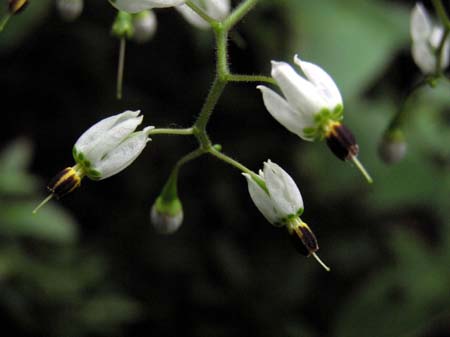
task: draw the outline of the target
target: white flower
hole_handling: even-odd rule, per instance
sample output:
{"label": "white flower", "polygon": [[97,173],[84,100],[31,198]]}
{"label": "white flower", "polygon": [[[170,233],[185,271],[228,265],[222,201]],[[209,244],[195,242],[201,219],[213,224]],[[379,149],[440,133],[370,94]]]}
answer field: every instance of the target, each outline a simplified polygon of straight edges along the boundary
{"label": "white flower", "polygon": [[[441,41],[444,31],[443,27],[439,25],[434,25],[426,10],[421,3],[417,3],[412,12],[410,26],[412,41],[412,55],[415,62],[424,74],[431,74],[436,72],[436,51]],[[445,43],[441,56],[441,70],[445,68],[449,65],[450,57],[450,44],[448,38]]]}
{"label": "white flower", "polygon": [[142,123],[143,116],[139,116],[140,111],[127,111],[102,120],[91,127],[78,139],[73,148],[73,155],[82,172],[90,178],[95,180],[99,180],[107,178],[121,171],[131,164],[139,155],[145,147],[149,140],[148,133],[153,127],[146,127],[141,131],[135,132],[136,127]]}
{"label": "white flower", "polygon": [[[295,54],[294,61],[301,69],[305,77],[298,74],[288,63],[272,61],[272,69],[271,74],[280,88],[284,96],[282,97],[274,91],[263,85],[257,87],[262,93],[265,106],[274,118],[290,131],[296,134],[303,139],[311,141],[325,132],[324,128],[332,121],[342,119],[343,102],[340,92],[332,78],[320,67],[312,63],[301,61]],[[320,114],[325,118],[317,118]]]}
{"label": "white flower", "polygon": [[303,212],[303,202],[301,194],[297,186],[289,174],[284,171],[280,166],[270,161],[265,162],[263,171],[260,170],[259,177],[264,186],[257,182],[247,173],[243,173],[247,180],[249,192],[252,199],[258,209],[270,223],[276,226],[281,226],[285,225],[288,218],[298,216]]}
{"label": "white flower", "polygon": [[131,13],[137,13],[148,9],[155,8],[159,8],[172,7],[177,6],[185,2],[187,0],[110,0],[110,3],[118,9],[124,11]]}
{"label": "white flower", "polygon": [[157,27],[157,21],[156,16],[153,11],[147,10],[136,14],[133,18],[133,26],[134,30],[133,39],[139,43],[143,43],[149,41],[154,35],[156,31]]}
{"label": "white flower", "polygon": [[[207,14],[212,18],[216,20],[221,20],[227,17],[230,11],[230,0],[193,0],[193,3],[204,9]],[[205,29],[209,28],[209,24],[204,20],[190,8],[187,5],[183,4],[176,8],[189,23],[196,27],[201,29]]]}

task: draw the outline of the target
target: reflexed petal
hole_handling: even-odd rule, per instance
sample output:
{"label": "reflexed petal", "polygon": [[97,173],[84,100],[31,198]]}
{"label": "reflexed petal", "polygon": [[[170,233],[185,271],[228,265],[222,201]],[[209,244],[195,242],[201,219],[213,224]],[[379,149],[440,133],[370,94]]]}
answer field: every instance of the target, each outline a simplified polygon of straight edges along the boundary
{"label": "reflexed petal", "polygon": [[80,152],[84,153],[88,152],[95,146],[95,142],[100,138],[111,128],[117,123],[120,123],[121,121],[136,117],[139,115],[140,111],[129,111],[129,110],[122,113],[103,119],[97,123],[92,126],[79,137],[75,144],[75,147],[79,153]]}
{"label": "reflexed petal", "polygon": [[108,130],[95,141],[94,140],[94,145],[89,152],[84,152],[85,157],[90,161],[95,164],[96,161],[102,160],[104,156],[108,154],[108,152],[112,151],[121,143],[134,132],[137,127],[142,122],[143,116],[139,116],[117,122],[112,128]]}
{"label": "reflexed petal", "polygon": [[295,214],[301,209],[303,209],[303,201],[299,189],[289,174],[278,165],[270,161],[264,163],[264,173],[266,185],[269,191],[271,199],[278,213],[282,217],[284,217]]}
{"label": "reflexed petal", "polygon": [[100,179],[104,179],[116,174],[127,167],[138,157],[145,147],[148,140],[147,134],[143,131],[139,131],[130,136],[117,146],[110,152],[97,164],[93,168],[100,173]]}
{"label": "reflexed petal", "polygon": [[294,57],[294,61],[302,70],[310,82],[312,82],[322,95],[328,103],[328,107],[332,112],[337,105],[343,105],[342,98],[339,90],[332,78],[320,67],[312,63],[301,61],[296,54]]}
{"label": "reflexed petal", "polygon": [[432,22],[426,10],[420,2],[414,8],[411,15],[410,28],[412,39],[415,41],[423,41],[427,40],[432,31]]}
{"label": "reflexed petal", "polygon": [[286,100],[272,90],[264,86],[261,85],[257,87],[262,93],[265,106],[271,115],[281,124],[291,132],[306,140],[313,140],[305,136],[303,130],[305,128],[314,126],[314,122],[312,116],[304,117],[301,113],[296,111],[291,108]]}
{"label": "reflexed petal", "polygon": [[415,62],[424,74],[430,74],[435,72],[436,64],[435,58],[431,50],[429,45],[426,43],[412,43],[412,55]]}
{"label": "reflexed petal", "polygon": [[328,107],[328,106],[315,86],[297,73],[295,71],[290,65],[284,62],[278,62],[272,61],[272,68],[271,75],[276,81],[287,100],[293,109],[298,110],[306,116],[313,116],[321,110]]}
{"label": "reflexed petal", "polygon": [[281,218],[277,214],[270,197],[251,177],[248,173],[243,173],[243,174],[247,180],[249,193],[255,205],[271,225],[279,226]]}

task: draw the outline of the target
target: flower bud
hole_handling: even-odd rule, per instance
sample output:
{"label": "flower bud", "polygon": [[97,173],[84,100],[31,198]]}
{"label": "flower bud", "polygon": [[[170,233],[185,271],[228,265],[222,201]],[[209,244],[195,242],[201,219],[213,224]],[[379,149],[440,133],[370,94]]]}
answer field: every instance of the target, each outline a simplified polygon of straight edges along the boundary
{"label": "flower bud", "polygon": [[393,164],[398,162],[403,159],[406,153],[407,149],[407,144],[405,140],[403,132],[399,128],[394,130],[389,130],[384,134],[382,139],[379,145],[378,152],[381,159],[387,164]]}
{"label": "flower bud", "polygon": [[178,198],[167,200],[160,195],[156,200],[152,207],[150,215],[151,221],[156,231],[161,234],[171,234],[177,231],[181,225],[183,220],[183,210],[181,202]]}
{"label": "flower bud", "polygon": [[24,10],[28,4],[28,0],[9,0],[8,3],[8,9],[11,14],[17,14]]}
{"label": "flower bud", "polygon": [[81,14],[83,10],[84,4],[83,0],[57,0],[56,5],[61,18],[67,21],[73,21],[77,19]]}
{"label": "flower bud", "polygon": [[144,43],[150,40],[154,36],[157,27],[157,23],[156,16],[153,11],[146,10],[137,14],[133,16],[133,22],[134,33],[133,38],[136,42],[140,43]]}

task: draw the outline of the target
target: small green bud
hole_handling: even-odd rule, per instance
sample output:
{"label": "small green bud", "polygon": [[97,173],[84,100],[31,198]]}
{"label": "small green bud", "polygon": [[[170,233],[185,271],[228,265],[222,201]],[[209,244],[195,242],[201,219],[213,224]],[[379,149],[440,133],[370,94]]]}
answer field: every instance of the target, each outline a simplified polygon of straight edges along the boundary
{"label": "small green bud", "polygon": [[120,38],[130,38],[134,35],[134,30],[132,20],[132,15],[126,12],[120,11],[119,11],[113,24],[112,29],[112,34],[117,37]]}
{"label": "small green bud", "polygon": [[393,164],[398,162],[403,159],[406,153],[407,149],[407,144],[403,132],[399,129],[395,129],[393,130],[388,130],[383,136],[378,148],[378,152],[381,159],[387,164]]}
{"label": "small green bud", "polygon": [[183,220],[183,209],[180,200],[176,198],[169,200],[164,199],[161,195],[156,200],[152,207],[150,214],[150,218],[153,225],[156,231],[161,234],[171,234],[177,231],[181,225]]}

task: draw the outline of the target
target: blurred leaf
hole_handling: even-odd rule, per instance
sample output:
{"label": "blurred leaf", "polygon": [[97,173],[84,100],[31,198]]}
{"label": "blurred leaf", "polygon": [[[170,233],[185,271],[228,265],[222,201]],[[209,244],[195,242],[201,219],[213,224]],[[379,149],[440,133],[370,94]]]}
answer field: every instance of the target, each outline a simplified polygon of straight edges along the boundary
{"label": "blurred leaf", "polygon": [[291,40],[291,57],[297,52],[301,58],[319,65],[329,72],[346,98],[353,97],[363,91],[373,79],[379,75],[391,60],[393,54],[403,46],[407,46],[409,42],[409,11],[391,2],[387,2],[368,0],[349,0],[335,1],[331,0],[315,1],[309,1],[289,0],[286,6],[293,33]]}
{"label": "blurred leaf", "polygon": [[0,207],[0,234],[11,236],[24,236],[47,240],[59,243],[67,243],[75,241],[77,237],[77,228],[71,217],[64,211],[60,208],[49,204],[34,215],[31,212],[38,202],[4,202]]}
{"label": "blurred leaf", "polygon": [[11,17],[6,27],[0,34],[0,50],[13,48],[20,44],[28,35],[33,33],[35,28],[46,19],[46,15],[54,1],[48,0],[40,0],[38,1],[29,1],[27,8],[18,14]]}
{"label": "blurred leaf", "polygon": [[30,163],[32,155],[32,147],[29,141],[23,139],[19,139],[9,144],[6,148],[4,148],[0,154],[0,195],[22,195],[29,194],[37,189],[37,180],[26,172]]}
{"label": "blurred leaf", "polygon": [[443,253],[450,248],[446,246],[435,250],[431,254],[423,242],[406,230],[397,230],[392,234],[390,243],[396,259],[395,264],[381,269],[375,274],[368,278],[362,288],[355,292],[351,293],[347,301],[338,311],[335,336],[340,337],[352,337],[363,336],[372,337],[411,336],[412,332],[425,328],[432,319],[445,311],[450,297],[450,273],[448,267],[448,261]]}

